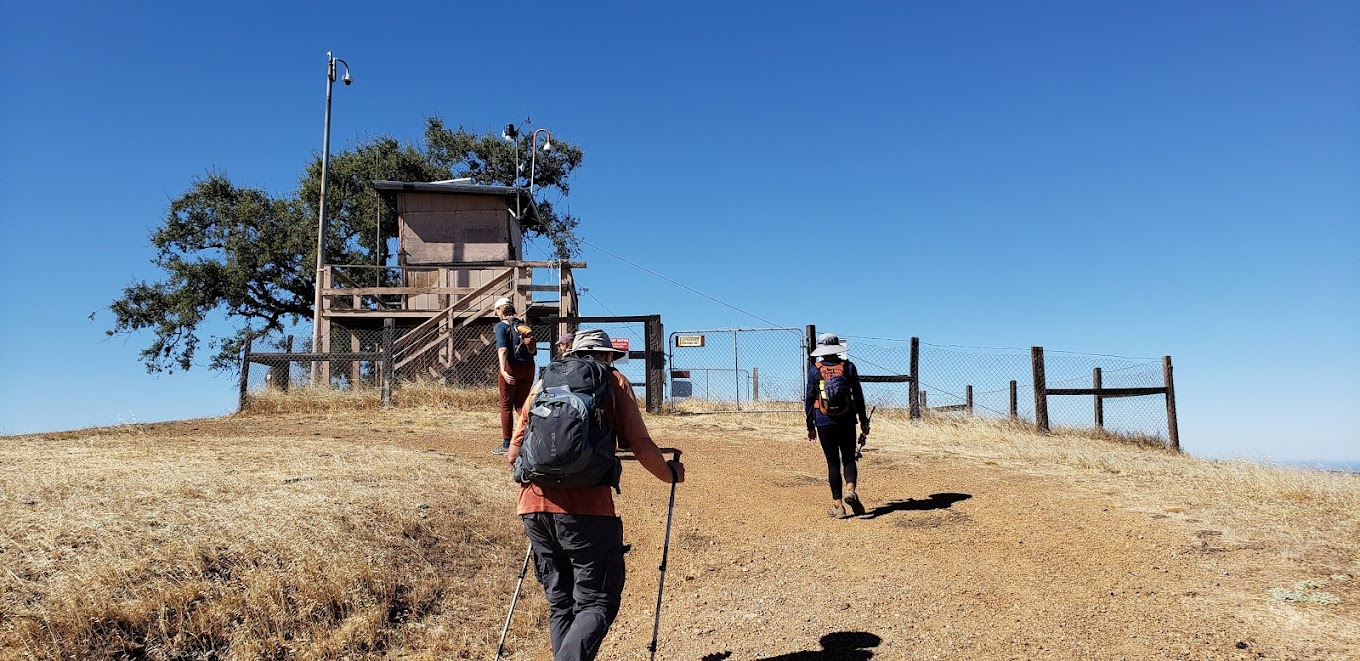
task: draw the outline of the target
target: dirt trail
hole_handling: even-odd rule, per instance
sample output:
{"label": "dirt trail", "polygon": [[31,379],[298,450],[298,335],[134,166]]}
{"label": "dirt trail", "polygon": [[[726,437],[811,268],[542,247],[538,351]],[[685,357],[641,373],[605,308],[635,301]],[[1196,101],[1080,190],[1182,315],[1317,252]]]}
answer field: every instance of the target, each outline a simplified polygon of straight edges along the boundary
{"label": "dirt trail", "polygon": [[[861,494],[869,513],[841,522],[824,515],[829,495],[819,450],[803,440],[686,443],[660,434],[659,443],[683,445],[692,477],[678,494],[659,657],[673,659],[740,659],[1181,658],[1253,658],[1258,650],[1239,650],[1239,625],[1197,595],[1213,593],[1221,576],[1208,575],[1180,533],[1150,524],[1148,517],[1080,493],[1057,480],[1017,474],[971,462],[881,452],[869,453],[861,466]],[[602,658],[633,659],[650,638],[667,491],[631,470],[618,504],[632,545],[625,607],[605,646]],[[860,652],[826,652],[820,639],[835,632],[861,632],[861,636],[836,636],[832,643],[873,645]]]}
{"label": "dirt trail", "polygon": [[[799,661],[930,659],[1345,659],[1358,645],[1291,641],[1286,627],[1274,628],[1265,589],[1279,562],[1257,546],[1223,544],[1213,524],[1167,518],[1068,479],[969,458],[915,453],[908,438],[867,453],[859,468],[866,515],[843,521],[826,517],[829,495],[820,449],[791,428],[786,436],[668,424],[652,429],[659,446],[683,448],[690,479],[678,489],[657,659]],[[600,659],[647,659],[669,489],[630,460],[616,501],[631,549],[623,608],[601,651]],[[391,442],[447,452],[487,466],[499,460],[486,452],[496,424],[492,414],[464,414],[451,438],[449,427],[356,430],[344,425],[302,423],[315,435]],[[542,608],[542,594],[530,576],[518,619]],[[549,659],[546,630],[534,659]]]}

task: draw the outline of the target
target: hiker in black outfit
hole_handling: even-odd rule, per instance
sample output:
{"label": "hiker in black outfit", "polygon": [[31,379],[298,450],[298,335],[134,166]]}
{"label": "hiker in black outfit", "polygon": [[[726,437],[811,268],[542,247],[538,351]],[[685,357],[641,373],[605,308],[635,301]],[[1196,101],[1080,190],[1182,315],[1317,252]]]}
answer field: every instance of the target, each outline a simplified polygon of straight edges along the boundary
{"label": "hiker in black outfit", "polygon": [[857,494],[856,435],[856,418],[866,437],[871,430],[856,365],[840,356],[846,349],[837,335],[826,333],[819,336],[816,348],[809,354],[820,359],[809,371],[805,393],[805,415],[809,442],[819,440],[827,463],[829,484],[833,503],[827,515],[839,519],[848,518],[845,507],[849,506],[855,515],[865,514],[865,510]]}

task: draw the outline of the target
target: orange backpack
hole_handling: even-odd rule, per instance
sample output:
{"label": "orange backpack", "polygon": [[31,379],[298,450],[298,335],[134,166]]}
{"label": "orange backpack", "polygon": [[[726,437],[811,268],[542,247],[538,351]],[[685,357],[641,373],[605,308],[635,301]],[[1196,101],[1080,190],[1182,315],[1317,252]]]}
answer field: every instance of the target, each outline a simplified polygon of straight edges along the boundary
{"label": "orange backpack", "polygon": [[819,376],[817,407],[825,416],[838,416],[843,415],[851,411],[854,398],[848,379],[845,374],[846,361],[841,361],[834,364],[818,363]]}

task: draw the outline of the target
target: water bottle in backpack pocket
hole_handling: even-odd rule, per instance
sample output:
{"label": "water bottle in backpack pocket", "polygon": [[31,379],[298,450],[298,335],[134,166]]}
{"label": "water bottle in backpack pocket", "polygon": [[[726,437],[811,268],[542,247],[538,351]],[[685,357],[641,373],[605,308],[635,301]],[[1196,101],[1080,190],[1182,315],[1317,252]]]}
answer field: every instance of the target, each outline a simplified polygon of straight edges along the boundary
{"label": "water bottle in backpack pocket", "polygon": [[817,408],[826,416],[840,416],[852,411],[853,397],[848,378],[845,374],[846,362],[842,361],[832,364],[822,362],[817,365],[819,372]]}
{"label": "water bottle in backpack pocket", "polygon": [[529,482],[549,487],[577,487],[610,486],[618,490],[622,464],[615,454],[616,433],[605,411],[604,399],[611,396],[612,368],[591,358],[568,357],[550,363],[545,371],[539,392],[529,404],[525,437],[514,468],[514,478],[521,483]]}

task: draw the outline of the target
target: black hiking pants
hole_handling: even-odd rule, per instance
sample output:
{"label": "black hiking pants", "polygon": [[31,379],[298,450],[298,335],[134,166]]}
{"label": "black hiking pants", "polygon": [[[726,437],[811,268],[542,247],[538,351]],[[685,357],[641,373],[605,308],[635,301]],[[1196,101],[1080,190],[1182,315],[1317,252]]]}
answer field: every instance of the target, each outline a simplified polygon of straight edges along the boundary
{"label": "black hiking pants", "polygon": [[833,500],[841,500],[843,493],[843,481],[857,484],[856,445],[856,425],[852,423],[822,426],[817,426],[817,435],[827,463],[829,484]]}
{"label": "black hiking pants", "polygon": [[625,570],[621,519],[607,516],[536,513],[521,516],[532,547],[536,575],[543,586],[550,610],[550,637],[555,661],[587,661],[595,659],[603,639],[619,611],[625,578]]}

